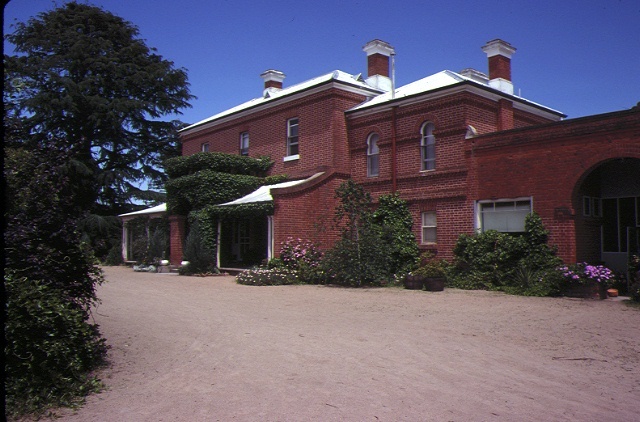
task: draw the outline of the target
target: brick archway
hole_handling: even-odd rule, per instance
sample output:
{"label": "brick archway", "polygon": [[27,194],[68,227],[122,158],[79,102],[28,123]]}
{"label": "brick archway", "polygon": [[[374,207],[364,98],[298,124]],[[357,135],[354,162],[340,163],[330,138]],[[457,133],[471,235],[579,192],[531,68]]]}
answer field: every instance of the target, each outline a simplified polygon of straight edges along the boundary
{"label": "brick archway", "polygon": [[620,271],[625,271],[629,252],[637,252],[640,245],[640,158],[627,157],[604,160],[593,166],[581,177],[574,190],[573,199],[573,206],[575,210],[576,252],[576,261],[603,262],[608,266]]}

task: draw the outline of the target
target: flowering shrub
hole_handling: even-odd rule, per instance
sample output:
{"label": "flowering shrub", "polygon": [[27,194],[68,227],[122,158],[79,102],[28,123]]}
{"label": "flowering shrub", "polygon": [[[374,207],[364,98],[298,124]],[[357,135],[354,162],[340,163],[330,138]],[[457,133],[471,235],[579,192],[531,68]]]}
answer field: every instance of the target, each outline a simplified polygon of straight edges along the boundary
{"label": "flowering shrub", "polygon": [[288,268],[255,268],[243,272],[237,275],[236,279],[239,284],[248,285],[264,286],[283,285],[298,284],[300,281],[295,270],[288,269]]}
{"label": "flowering shrub", "polygon": [[299,238],[295,239],[290,236],[282,245],[280,253],[280,258],[286,266],[292,269],[298,269],[302,266],[308,266],[313,268],[318,266],[322,257],[322,252],[318,250],[317,246],[313,243],[309,241],[304,241]]}
{"label": "flowering shrub", "polygon": [[594,281],[598,283],[608,284],[613,281],[614,277],[615,277],[613,271],[608,268],[601,265],[594,266],[585,262],[569,266],[564,266],[559,268],[566,280],[575,284],[585,284]]}
{"label": "flowering shrub", "polygon": [[299,278],[302,282],[311,283],[323,283],[324,279],[324,274],[320,267],[320,263],[323,257],[322,253],[317,246],[317,245],[310,241],[305,241],[299,238],[297,239],[290,237],[282,243],[280,254],[280,260],[285,267],[297,272]]}

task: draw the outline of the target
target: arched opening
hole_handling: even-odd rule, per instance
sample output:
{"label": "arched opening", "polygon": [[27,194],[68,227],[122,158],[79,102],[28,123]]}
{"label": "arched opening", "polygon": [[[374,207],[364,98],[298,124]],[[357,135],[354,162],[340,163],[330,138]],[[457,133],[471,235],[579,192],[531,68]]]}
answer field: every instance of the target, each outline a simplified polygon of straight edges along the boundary
{"label": "arched opening", "polygon": [[576,257],[578,261],[600,262],[617,271],[626,271],[629,254],[636,254],[640,252],[640,158],[620,158],[603,162],[594,167],[584,178],[577,188],[574,198],[574,208],[576,212]]}

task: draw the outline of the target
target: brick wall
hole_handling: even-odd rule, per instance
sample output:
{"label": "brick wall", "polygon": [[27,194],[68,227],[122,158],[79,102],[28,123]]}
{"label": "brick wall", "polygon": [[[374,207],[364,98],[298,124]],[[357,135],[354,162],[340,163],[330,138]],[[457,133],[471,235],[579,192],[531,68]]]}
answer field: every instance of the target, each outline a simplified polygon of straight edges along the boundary
{"label": "brick wall", "polygon": [[[438,245],[420,245],[421,249],[429,249],[446,258],[451,258],[453,246],[461,233],[472,233],[474,229],[474,196],[470,194],[476,186],[475,164],[466,150],[471,141],[465,139],[468,125],[472,125],[479,133],[496,132],[499,124],[500,108],[497,103],[469,92],[463,92],[445,97],[397,108],[395,113],[396,125],[396,141],[397,193],[408,202],[414,219],[413,231],[419,242],[421,238],[421,212],[436,210]],[[392,110],[385,110],[377,113],[359,116],[348,116],[351,163],[351,175],[356,182],[360,183],[377,199],[380,195],[392,192],[391,156],[392,134]],[[425,122],[431,122],[435,125],[436,149],[436,169],[432,171],[421,171],[420,130]],[[366,139],[371,132],[379,133],[379,177],[367,177]],[[511,124],[517,119],[520,125],[541,120],[537,116],[509,108]]]}
{"label": "brick wall", "polygon": [[599,260],[599,245],[594,244],[593,240],[599,230],[598,223],[582,217],[582,196],[589,193],[593,187],[584,182],[592,171],[610,160],[621,158],[640,158],[640,109],[595,116],[476,137],[468,147],[467,155],[475,160],[477,183],[470,193],[479,200],[503,198],[532,197],[534,210],[541,216],[544,224],[550,232],[550,243],[559,246],[559,254],[567,263],[585,260],[594,262]]}
{"label": "brick wall", "polygon": [[326,250],[332,246],[339,238],[339,233],[334,226],[335,208],[338,202],[335,196],[335,192],[339,185],[348,178],[347,174],[328,171],[321,178],[303,186],[296,186],[271,192],[274,199],[274,210],[275,253],[278,254],[282,243],[289,237],[298,238],[311,241],[319,245],[321,249]]}
{"label": "brick wall", "polygon": [[[189,155],[200,152],[202,143],[209,143],[211,151],[238,154],[240,146],[239,140],[241,132],[249,132],[250,142],[249,157],[269,156],[275,162],[269,174],[286,174],[292,177],[297,177],[309,174],[321,167],[331,167],[342,171],[347,170],[348,161],[347,157],[346,128],[343,111],[365,100],[364,96],[343,91],[336,88],[331,88],[296,100],[255,112],[250,115],[233,119],[226,123],[221,123],[212,128],[182,136],[183,155]],[[287,120],[293,118],[299,118],[299,160],[283,161],[286,153]]]}

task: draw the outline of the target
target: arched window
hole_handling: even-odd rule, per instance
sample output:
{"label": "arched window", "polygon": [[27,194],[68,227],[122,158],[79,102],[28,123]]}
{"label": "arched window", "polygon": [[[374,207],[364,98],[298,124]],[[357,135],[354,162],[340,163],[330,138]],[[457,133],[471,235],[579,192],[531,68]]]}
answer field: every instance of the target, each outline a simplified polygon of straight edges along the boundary
{"label": "arched window", "polygon": [[434,125],[428,122],[422,125],[421,132],[421,144],[420,142],[421,150],[421,170],[434,170],[436,162],[435,161],[435,146],[436,140],[434,134]]}
{"label": "arched window", "polygon": [[373,133],[368,136],[367,142],[367,176],[370,177],[378,176],[379,172],[379,150],[378,146],[379,134]]}

